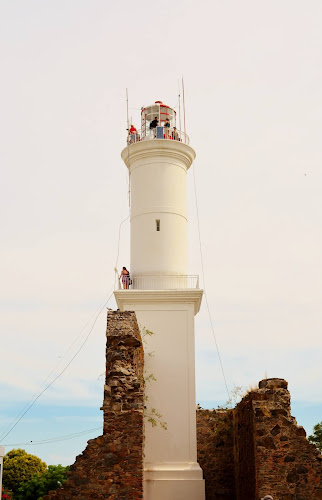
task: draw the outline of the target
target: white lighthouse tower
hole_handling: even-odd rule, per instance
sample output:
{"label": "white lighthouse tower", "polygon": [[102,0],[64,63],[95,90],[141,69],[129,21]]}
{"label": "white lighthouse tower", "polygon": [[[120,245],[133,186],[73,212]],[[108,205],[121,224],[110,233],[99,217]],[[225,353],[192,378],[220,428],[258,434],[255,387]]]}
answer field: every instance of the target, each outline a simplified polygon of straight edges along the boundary
{"label": "white lighthouse tower", "polygon": [[161,419],[167,423],[167,431],[160,426],[153,427],[148,421],[145,425],[145,451],[144,500],[205,500],[203,472],[197,462],[195,380],[195,356],[194,317],[199,311],[203,291],[199,289],[199,281],[197,276],[188,275],[187,264],[187,227],[186,176],[196,154],[189,144],[188,136],[176,128],[176,112],[158,100],[154,105],[143,108],[141,114],[141,130],[129,135],[127,147],[122,151],[122,158],[129,170],[131,201],[131,280],[129,288],[114,291],[119,310],[135,310],[141,330],[150,330],[154,334],[145,338],[145,368],[148,381],[146,385],[147,401],[147,415],[163,414]]}

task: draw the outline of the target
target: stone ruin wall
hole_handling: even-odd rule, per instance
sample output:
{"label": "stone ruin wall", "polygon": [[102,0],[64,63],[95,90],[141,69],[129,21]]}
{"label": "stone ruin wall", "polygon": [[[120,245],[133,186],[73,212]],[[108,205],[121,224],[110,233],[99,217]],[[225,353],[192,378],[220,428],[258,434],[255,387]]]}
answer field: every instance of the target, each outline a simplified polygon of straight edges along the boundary
{"label": "stone ruin wall", "polygon": [[143,419],[144,407],[144,392],[143,371],[144,363],[142,343],[134,312],[109,312],[107,317],[106,368],[106,376],[104,388],[104,400],[102,408],[104,417],[103,435],[89,441],[85,451],[77,457],[75,463],[71,466],[67,481],[63,487],[45,496],[42,500],[99,500],[103,499],[116,500],[138,500],[143,498],[143,457],[144,423]]}
{"label": "stone ruin wall", "polygon": [[[207,500],[258,500],[268,493],[276,500],[322,500],[322,456],[315,446],[307,441],[304,429],[298,426],[290,413],[290,395],[287,389],[287,381],[280,379],[268,379],[260,382],[258,390],[252,391],[232,410],[197,410],[197,425],[198,459],[204,473]],[[63,487],[45,496],[42,500],[138,500],[143,498],[144,408],[144,383],[143,379],[144,359],[142,342],[134,312],[112,311],[107,315],[106,374],[104,389],[104,400],[102,408],[104,416],[103,435],[89,441],[86,448],[71,467],[67,481]]]}
{"label": "stone ruin wall", "polygon": [[[290,394],[287,388],[287,382],[282,379],[269,379],[259,382],[259,390],[250,392],[237,407],[235,413],[235,438],[237,445],[240,440],[238,428],[243,429],[244,423],[240,416],[242,407],[252,414],[253,422],[253,432],[249,437],[253,442],[255,453],[255,468],[254,473],[256,480],[256,495],[261,498],[268,494],[279,500],[303,500],[322,499],[322,456],[314,444],[310,443],[306,438],[306,433],[303,427],[297,425],[295,418],[291,416],[290,399]],[[245,474],[243,462],[238,462],[237,467],[241,476]],[[237,482],[237,488],[241,492],[237,499],[244,499],[243,491]],[[243,446],[243,442],[239,442],[239,446]]]}
{"label": "stone ruin wall", "polygon": [[[269,494],[276,500],[322,500],[322,456],[316,447],[307,440],[305,430],[296,424],[296,420],[290,415],[290,397],[286,381],[282,379],[268,379],[260,382],[258,390],[252,391],[232,410],[197,410],[198,460],[203,469],[206,482],[206,500],[258,500]],[[231,484],[235,484],[235,493]],[[229,467],[233,462],[235,467]],[[225,414],[227,419],[225,424]]]}
{"label": "stone ruin wall", "polygon": [[233,411],[233,426],[234,454],[233,458],[235,466],[235,482],[237,494],[235,498],[257,498],[256,493],[255,453],[254,443],[252,437],[254,433],[254,423],[252,411],[248,407],[242,404]]}
{"label": "stone ruin wall", "polygon": [[206,500],[222,499],[235,499],[234,447],[233,434],[233,410],[207,410],[197,409],[197,426],[198,462],[203,471],[205,480]]}

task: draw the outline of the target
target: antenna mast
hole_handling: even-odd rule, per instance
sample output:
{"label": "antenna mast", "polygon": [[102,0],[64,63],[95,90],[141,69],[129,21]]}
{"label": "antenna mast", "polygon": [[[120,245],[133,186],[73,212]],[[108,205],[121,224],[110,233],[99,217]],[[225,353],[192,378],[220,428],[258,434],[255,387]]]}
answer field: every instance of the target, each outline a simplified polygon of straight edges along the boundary
{"label": "antenna mast", "polygon": [[[126,97],[127,115],[127,136],[128,152],[128,156],[129,154],[129,115],[128,96],[128,90],[126,87]],[[131,201],[130,182],[130,170],[128,173],[128,194],[129,206],[130,208]]]}
{"label": "antenna mast", "polygon": [[180,139],[181,137],[181,104],[180,87],[180,82],[178,79],[178,83],[179,97],[178,95],[179,99],[179,127]]}
{"label": "antenna mast", "polygon": [[129,114],[128,99],[128,90],[126,87],[126,97],[127,113],[127,129],[129,132]]}
{"label": "antenna mast", "polygon": [[186,126],[185,109],[185,102],[184,89],[184,85],[183,76],[182,78],[182,86],[183,102],[183,107],[184,123],[184,129],[185,139],[186,137]]}

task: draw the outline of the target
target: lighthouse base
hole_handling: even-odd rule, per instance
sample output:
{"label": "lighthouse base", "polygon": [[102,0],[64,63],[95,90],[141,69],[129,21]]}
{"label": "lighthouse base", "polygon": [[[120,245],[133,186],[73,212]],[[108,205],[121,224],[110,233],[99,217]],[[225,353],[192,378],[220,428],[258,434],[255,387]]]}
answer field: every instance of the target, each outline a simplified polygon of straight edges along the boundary
{"label": "lighthouse base", "polygon": [[205,500],[205,483],[201,469],[198,463],[182,463],[160,464],[155,464],[150,468],[148,463],[145,464],[144,487],[144,500]]}
{"label": "lighthouse base", "polygon": [[[137,319],[143,338],[145,355],[146,399],[146,417],[144,433],[144,500],[205,500],[205,490],[202,471],[197,462],[196,410],[195,385],[194,316],[199,309],[203,291],[198,289],[180,289],[176,290],[120,290],[114,293],[120,310],[135,311]],[[150,424],[155,419],[154,425]]]}

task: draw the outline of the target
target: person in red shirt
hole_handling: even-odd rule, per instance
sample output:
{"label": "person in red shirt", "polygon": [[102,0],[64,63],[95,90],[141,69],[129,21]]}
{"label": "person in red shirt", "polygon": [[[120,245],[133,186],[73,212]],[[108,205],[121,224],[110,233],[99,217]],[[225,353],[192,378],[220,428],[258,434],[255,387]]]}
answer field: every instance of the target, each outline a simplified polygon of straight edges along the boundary
{"label": "person in red shirt", "polygon": [[131,144],[137,141],[138,139],[137,130],[132,123],[131,126],[129,130],[129,143]]}

